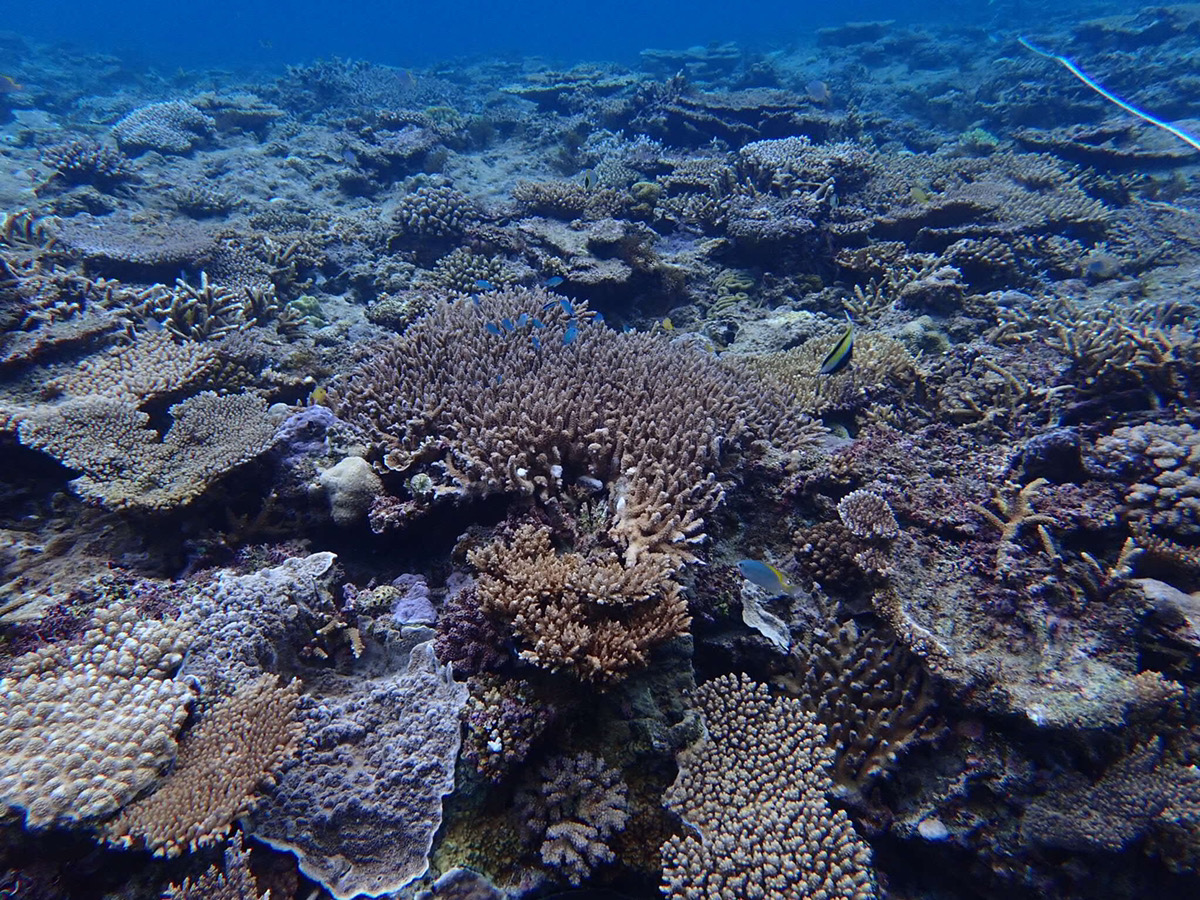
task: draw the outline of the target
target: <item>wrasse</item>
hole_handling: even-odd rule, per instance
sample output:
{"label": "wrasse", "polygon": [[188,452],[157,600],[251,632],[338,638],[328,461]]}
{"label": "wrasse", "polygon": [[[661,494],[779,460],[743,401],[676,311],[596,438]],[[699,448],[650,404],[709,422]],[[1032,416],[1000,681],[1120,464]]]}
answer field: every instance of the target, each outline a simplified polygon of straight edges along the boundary
{"label": "wrasse", "polygon": [[768,563],[757,560],[743,559],[737,565],[740,572],[744,578],[764,590],[772,596],[789,595],[795,592],[797,588],[778,568]]}

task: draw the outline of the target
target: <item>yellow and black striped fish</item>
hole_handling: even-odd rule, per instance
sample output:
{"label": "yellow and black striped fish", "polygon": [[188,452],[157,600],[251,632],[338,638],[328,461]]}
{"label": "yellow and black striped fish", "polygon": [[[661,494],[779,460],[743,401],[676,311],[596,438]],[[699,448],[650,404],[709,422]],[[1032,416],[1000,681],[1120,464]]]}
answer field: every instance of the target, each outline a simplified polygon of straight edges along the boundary
{"label": "yellow and black striped fish", "polygon": [[846,331],[824,359],[818,371],[819,375],[832,375],[847,367],[851,361],[853,353],[855,330],[854,324],[847,313],[848,326]]}

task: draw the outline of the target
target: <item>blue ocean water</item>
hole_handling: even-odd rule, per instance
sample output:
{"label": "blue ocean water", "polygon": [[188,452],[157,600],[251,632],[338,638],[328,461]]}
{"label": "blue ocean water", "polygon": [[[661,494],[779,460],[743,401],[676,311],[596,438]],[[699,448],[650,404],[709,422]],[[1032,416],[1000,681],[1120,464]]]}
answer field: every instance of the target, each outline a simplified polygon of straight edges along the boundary
{"label": "blue ocean water", "polygon": [[183,5],[152,0],[119,3],[74,1],[9,5],[4,21],[5,28],[37,41],[73,43],[83,49],[108,51],[128,60],[161,66],[264,65],[291,63],[335,55],[393,65],[422,65],[467,56],[545,56],[558,61],[603,60],[628,61],[648,47],[670,48],[729,41],[761,46],[780,46],[809,39],[816,28],[849,22],[888,19],[911,24],[965,23],[1004,33],[1049,16],[1067,20],[1140,8],[1141,3],[1081,2],[1055,4],[1052,9],[1026,0],[924,0],[854,0],[836,3],[759,0],[748,3],[615,0],[603,4],[576,0],[422,3],[358,0],[354,2],[296,2],[285,5],[257,0]]}

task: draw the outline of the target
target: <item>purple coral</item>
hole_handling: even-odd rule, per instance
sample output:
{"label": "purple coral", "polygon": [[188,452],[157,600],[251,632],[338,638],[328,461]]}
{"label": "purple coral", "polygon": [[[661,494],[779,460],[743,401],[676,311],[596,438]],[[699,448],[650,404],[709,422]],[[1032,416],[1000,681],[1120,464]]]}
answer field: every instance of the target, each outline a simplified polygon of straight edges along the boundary
{"label": "purple coral", "polygon": [[526,837],[534,841],[541,841],[540,854],[544,863],[558,869],[572,885],[579,885],[597,865],[614,860],[614,853],[607,843],[610,838],[624,829],[629,817],[626,785],[617,771],[608,767],[603,759],[586,751],[575,755],[554,757],[540,768],[538,786],[517,792],[516,803]]}
{"label": "purple coral", "polygon": [[326,432],[340,420],[327,408],[319,405],[307,407],[289,416],[277,429],[273,439],[285,462],[290,463],[305,455],[320,455],[330,451]]}
{"label": "purple coral", "polygon": [[455,673],[471,675],[502,670],[511,661],[510,638],[479,607],[475,588],[471,586],[448,596],[442,608],[435,645],[438,658],[443,664],[452,662]]}
{"label": "purple coral", "polygon": [[415,624],[432,624],[436,621],[437,615],[430,599],[430,590],[423,575],[404,574],[393,580],[392,585],[401,591],[393,604],[392,613],[393,617],[398,623],[406,625]]}

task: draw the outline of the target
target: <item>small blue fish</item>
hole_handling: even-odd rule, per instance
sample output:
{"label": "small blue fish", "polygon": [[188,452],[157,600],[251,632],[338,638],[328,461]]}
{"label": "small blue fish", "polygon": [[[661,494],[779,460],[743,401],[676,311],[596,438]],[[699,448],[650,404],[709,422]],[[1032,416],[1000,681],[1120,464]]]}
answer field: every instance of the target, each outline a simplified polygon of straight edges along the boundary
{"label": "small blue fish", "polygon": [[485,279],[477,279],[475,285],[480,291],[492,291],[496,289],[494,285],[489,281]]}
{"label": "small blue fish", "polygon": [[534,316],[531,320],[533,327],[539,329],[543,329],[547,327],[546,324],[539,319]]}
{"label": "small blue fish", "polygon": [[563,334],[562,341],[564,345],[569,345],[578,337],[578,329],[577,324],[573,319],[567,326],[567,327]]}
{"label": "small blue fish", "polygon": [[481,308],[481,303],[478,295],[472,294],[471,297],[473,304],[477,309]]}
{"label": "small blue fish", "polygon": [[515,330],[515,326],[513,322],[510,318],[504,317],[506,318],[501,319],[500,324],[503,329],[510,332]]}
{"label": "small blue fish", "polygon": [[568,316],[575,316],[575,309],[571,301],[564,297],[559,299],[562,309],[566,312]]}
{"label": "small blue fish", "polygon": [[531,342],[533,347],[535,351],[540,350],[541,346],[541,342],[539,338],[535,335],[531,336]]}
{"label": "small blue fish", "polygon": [[497,374],[495,377],[496,384],[498,385],[502,383],[503,378],[502,374]]}
{"label": "small blue fish", "polygon": [[495,323],[489,322],[485,324],[485,329],[491,334],[497,336],[502,336],[503,332]]}
{"label": "small blue fish", "polygon": [[562,284],[565,280],[562,276],[554,275],[545,279],[544,284],[547,288],[552,288]]}
{"label": "small blue fish", "polygon": [[605,319],[602,313],[596,312],[594,315],[592,320],[594,324],[601,325],[605,324]]}
{"label": "small blue fish", "polygon": [[849,323],[847,330],[824,359],[818,371],[819,375],[832,375],[847,367],[852,360],[855,331],[854,324],[847,313],[847,319]]}
{"label": "small blue fish", "polygon": [[517,327],[525,327],[529,322],[530,318],[528,313],[522,312],[516,321]]}
{"label": "small blue fish", "polygon": [[738,569],[744,578],[764,590],[772,596],[789,595],[795,592],[797,588],[776,566],[758,560],[744,559],[738,562]]}

